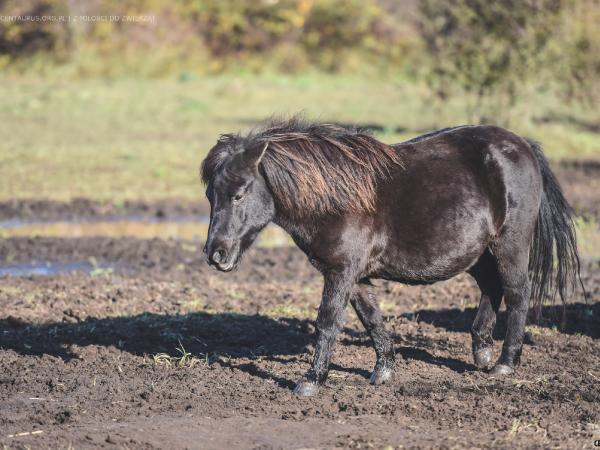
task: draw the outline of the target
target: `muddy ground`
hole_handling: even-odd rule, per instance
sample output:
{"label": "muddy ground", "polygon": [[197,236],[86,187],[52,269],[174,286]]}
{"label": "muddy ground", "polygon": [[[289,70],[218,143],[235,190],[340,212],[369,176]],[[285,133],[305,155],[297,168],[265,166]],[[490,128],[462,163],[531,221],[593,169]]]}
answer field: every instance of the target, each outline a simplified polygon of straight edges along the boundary
{"label": "muddy ground", "polygon": [[[314,325],[321,286],[320,276],[295,248],[253,249],[247,255],[238,273],[218,274],[203,263],[200,243],[153,239],[109,238],[5,238],[0,245],[0,264],[85,261],[97,268],[89,273],[75,272],[43,277],[0,277],[0,444],[10,448],[374,448],[398,447],[417,448],[493,447],[498,448],[591,448],[600,437],[600,260],[586,260],[582,271],[589,302],[577,292],[563,317],[560,305],[545,306],[543,324],[529,327],[521,366],[515,376],[499,380],[475,369],[471,361],[469,329],[480,295],[468,275],[423,288],[378,282],[376,288],[389,328],[393,331],[398,359],[395,382],[378,388],[368,385],[368,375],[375,362],[370,343],[351,309],[334,356],[330,378],[317,398],[295,398],[290,390],[309,365],[314,343]],[[589,190],[594,174],[587,178],[588,190],[580,187],[585,175],[581,168],[565,168],[566,191],[579,212],[598,218],[600,193]],[[496,330],[496,354],[505,325],[503,313]],[[50,206],[39,217],[57,214]]]}

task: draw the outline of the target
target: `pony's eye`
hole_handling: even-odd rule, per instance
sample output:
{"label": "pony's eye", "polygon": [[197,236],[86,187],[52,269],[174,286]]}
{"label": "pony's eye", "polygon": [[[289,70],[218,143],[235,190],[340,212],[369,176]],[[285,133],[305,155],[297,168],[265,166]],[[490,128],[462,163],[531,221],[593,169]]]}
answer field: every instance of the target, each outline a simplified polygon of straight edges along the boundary
{"label": "pony's eye", "polygon": [[242,194],[237,194],[233,196],[232,199],[233,202],[238,202],[245,196]]}

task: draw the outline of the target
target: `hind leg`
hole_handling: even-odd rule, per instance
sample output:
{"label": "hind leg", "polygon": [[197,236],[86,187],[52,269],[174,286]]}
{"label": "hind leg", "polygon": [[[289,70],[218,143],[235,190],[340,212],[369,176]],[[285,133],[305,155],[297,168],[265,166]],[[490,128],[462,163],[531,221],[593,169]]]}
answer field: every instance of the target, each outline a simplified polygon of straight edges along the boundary
{"label": "hind leg", "polygon": [[482,293],[478,310],[471,329],[472,339],[472,349],[475,365],[480,368],[487,368],[490,364],[492,360],[493,337],[492,336],[496,321],[497,314],[502,298],[502,288],[496,261],[488,248],[469,272],[475,279]]}
{"label": "hind leg", "polygon": [[376,354],[377,359],[374,371],[372,373],[370,379],[371,384],[379,385],[387,382],[392,379],[395,363],[395,357],[392,340],[384,325],[381,311],[377,302],[369,286],[361,283],[357,285],[350,299],[352,305],[364,327],[372,339]]}
{"label": "hind leg", "polygon": [[529,304],[531,287],[528,272],[530,233],[523,232],[515,233],[507,232],[495,245],[493,249],[498,263],[498,268],[507,310],[507,330],[504,341],[501,355],[491,373],[495,375],[504,375],[513,373],[515,368],[519,363],[522,350],[527,315]]}

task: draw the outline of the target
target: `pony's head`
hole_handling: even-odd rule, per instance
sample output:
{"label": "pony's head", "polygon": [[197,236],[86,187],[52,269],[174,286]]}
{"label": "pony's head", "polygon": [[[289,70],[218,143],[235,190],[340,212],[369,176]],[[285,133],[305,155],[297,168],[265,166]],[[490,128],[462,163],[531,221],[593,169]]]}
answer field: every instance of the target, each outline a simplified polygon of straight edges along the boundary
{"label": "pony's head", "polygon": [[223,135],[208,154],[202,165],[202,178],[207,187],[207,196],[211,204],[209,232],[205,249],[210,264],[220,270],[229,271],[235,267],[244,251],[251,245],[262,228],[277,216],[281,222],[305,225],[313,223],[322,217],[346,214],[352,212],[362,214],[374,212],[379,180],[389,177],[394,166],[401,166],[399,155],[394,149],[362,131],[325,123],[311,122],[297,116],[285,120],[268,120],[244,136],[237,134]]}
{"label": "pony's head", "polygon": [[209,264],[219,270],[227,272],[237,267],[244,252],[254,241],[261,230],[273,219],[275,212],[274,200],[263,177],[259,172],[258,167],[269,142],[247,142],[238,135],[223,135],[209,153],[202,165],[202,178],[207,187],[206,194],[211,206],[210,222],[207,240],[204,248]]}

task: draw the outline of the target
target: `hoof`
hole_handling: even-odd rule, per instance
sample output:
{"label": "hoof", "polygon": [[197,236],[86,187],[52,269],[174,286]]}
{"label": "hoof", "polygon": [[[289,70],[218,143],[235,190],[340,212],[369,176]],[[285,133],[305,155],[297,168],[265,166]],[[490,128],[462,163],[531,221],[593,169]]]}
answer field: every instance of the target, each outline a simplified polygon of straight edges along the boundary
{"label": "hoof", "polygon": [[488,367],[492,360],[492,352],[491,348],[487,347],[474,352],[473,354],[474,360],[475,365],[480,369],[484,369]]}
{"label": "hoof", "polygon": [[514,373],[514,369],[507,365],[502,364],[498,364],[491,370],[490,374],[494,376],[505,376],[510,375]]}
{"label": "hoof", "polygon": [[370,377],[370,384],[375,385],[379,385],[387,383],[392,380],[393,376],[393,369],[385,367],[383,368],[374,370]]}
{"label": "hoof", "polygon": [[294,394],[300,397],[310,397],[316,395],[319,389],[319,385],[313,382],[310,382],[306,380],[300,380],[297,384],[293,392]]}

